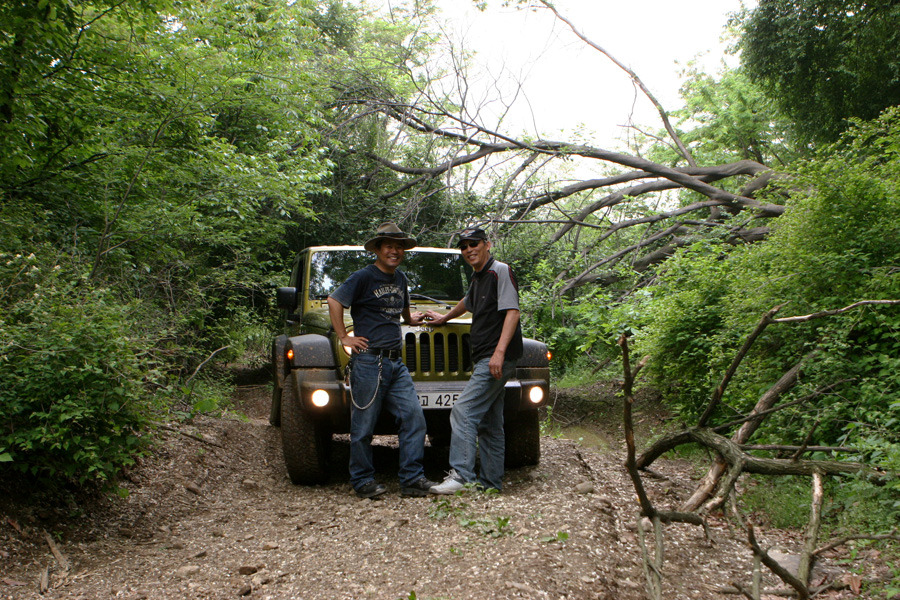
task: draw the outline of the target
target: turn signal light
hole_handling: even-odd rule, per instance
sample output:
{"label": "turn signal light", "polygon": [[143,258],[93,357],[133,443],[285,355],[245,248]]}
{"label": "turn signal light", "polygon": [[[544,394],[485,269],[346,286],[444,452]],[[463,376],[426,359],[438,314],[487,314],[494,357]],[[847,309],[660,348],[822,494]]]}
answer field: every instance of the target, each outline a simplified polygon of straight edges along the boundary
{"label": "turn signal light", "polygon": [[552,352],[548,350],[546,354],[546,355],[548,362],[552,359]]}
{"label": "turn signal light", "polygon": [[292,348],[288,348],[286,352],[286,356],[289,361],[292,361],[294,357],[294,352]]}

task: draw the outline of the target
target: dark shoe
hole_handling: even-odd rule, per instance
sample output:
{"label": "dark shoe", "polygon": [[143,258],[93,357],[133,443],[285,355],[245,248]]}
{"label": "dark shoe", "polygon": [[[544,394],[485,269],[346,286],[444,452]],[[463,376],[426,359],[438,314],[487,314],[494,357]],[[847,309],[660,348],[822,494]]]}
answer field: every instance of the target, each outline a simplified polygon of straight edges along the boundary
{"label": "dark shoe", "polygon": [[436,484],[435,482],[428,480],[424,475],[414,482],[401,488],[401,496],[420,497],[424,497],[429,493],[429,489]]}
{"label": "dark shoe", "polygon": [[361,498],[373,498],[383,494],[388,490],[385,486],[373,480],[356,489],[356,494]]}

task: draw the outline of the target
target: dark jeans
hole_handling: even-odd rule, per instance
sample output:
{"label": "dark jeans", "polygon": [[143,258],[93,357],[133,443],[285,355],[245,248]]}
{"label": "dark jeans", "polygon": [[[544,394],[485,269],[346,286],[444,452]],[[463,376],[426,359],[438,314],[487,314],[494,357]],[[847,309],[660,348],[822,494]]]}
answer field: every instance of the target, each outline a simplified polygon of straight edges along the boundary
{"label": "dark jeans", "polygon": [[395,360],[372,354],[358,354],[352,358],[350,380],[353,402],[351,409],[350,446],[350,482],[354,490],[375,479],[371,444],[375,425],[383,408],[393,415],[398,426],[399,450],[399,478],[401,485],[409,485],[424,475],[423,461],[426,430],[426,422],[408,369],[400,359]]}

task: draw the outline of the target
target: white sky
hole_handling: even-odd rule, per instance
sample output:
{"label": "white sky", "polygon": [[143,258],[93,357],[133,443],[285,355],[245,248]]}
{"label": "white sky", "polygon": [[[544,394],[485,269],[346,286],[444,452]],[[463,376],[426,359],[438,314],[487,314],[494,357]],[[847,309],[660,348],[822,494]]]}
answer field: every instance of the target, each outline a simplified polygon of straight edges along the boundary
{"label": "white sky", "polygon": [[[489,73],[473,86],[499,110],[498,91],[488,84],[497,77],[524,82],[522,91],[505,123],[505,130],[546,138],[588,142],[606,148],[622,147],[616,140],[624,136],[622,125],[631,122],[656,129],[662,126],[658,114],[643,94],[633,86],[627,74],[596,50],[586,45],[548,10],[526,11],[501,7],[501,0],[489,0],[487,12],[478,11],[471,0],[436,0],[450,22],[448,34],[476,54],[474,61]],[[697,56],[707,73],[717,73],[726,54],[721,38],[730,13],[741,9],[742,0],[555,0],[555,6],[589,38],[637,73],[647,87],[669,112],[680,105],[678,90],[681,83],[680,71]],[[504,94],[510,99],[513,87],[507,83]],[[744,0],[745,6],[754,7],[757,0]]]}

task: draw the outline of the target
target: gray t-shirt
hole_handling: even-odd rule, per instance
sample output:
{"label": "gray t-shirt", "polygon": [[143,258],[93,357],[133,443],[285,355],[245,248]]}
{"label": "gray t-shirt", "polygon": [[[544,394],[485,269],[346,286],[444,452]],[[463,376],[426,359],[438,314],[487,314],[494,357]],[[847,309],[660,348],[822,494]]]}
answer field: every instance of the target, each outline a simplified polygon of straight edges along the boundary
{"label": "gray t-shirt", "polygon": [[[517,284],[514,274],[508,265],[491,257],[481,271],[474,273],[469,290],[464,299],[465,307],[473,314],[470,337],[473,360],[477,361],[492,355],[500,338],[507,310],[519,309]],[[506,360],[517,360],[523,355],[523,340],[521,330],[521,323],[518,323],[505,355]]]}

